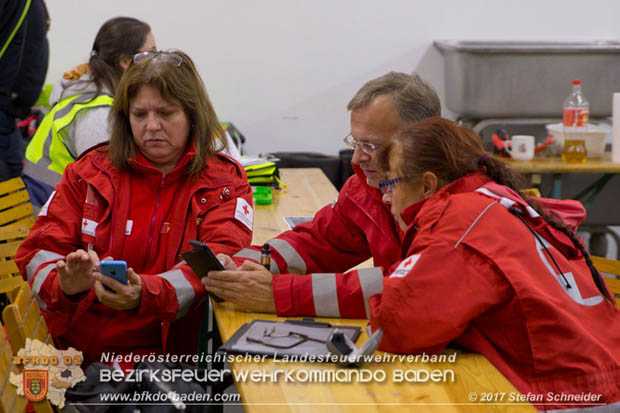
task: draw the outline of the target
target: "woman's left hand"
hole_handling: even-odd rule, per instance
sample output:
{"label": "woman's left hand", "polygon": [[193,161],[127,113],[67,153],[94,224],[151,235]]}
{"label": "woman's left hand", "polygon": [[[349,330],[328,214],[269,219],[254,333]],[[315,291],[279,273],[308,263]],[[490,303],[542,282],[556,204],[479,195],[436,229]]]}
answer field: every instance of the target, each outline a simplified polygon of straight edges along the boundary
{"label": "woman's left hand", "polygon": [[[139,307],[141,300],[142,283],[140,276],[136,274],[132,268],[127,269],[127,278],[128,284],[126,285],[98,272],[94,272],[92,276],[96,279],[95,286],[95,293],[100,302],[116,310],[131,310]],[[104,285],[113,290],[114,291],[105,290]]]}

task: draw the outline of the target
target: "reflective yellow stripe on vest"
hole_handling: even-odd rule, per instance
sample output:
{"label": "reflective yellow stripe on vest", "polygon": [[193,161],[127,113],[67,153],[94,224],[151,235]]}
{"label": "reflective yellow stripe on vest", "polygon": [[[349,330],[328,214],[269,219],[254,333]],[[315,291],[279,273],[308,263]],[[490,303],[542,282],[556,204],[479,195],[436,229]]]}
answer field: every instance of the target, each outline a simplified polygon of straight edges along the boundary
{"label": "reflective yellow stripe on vest", "polygon": [[64,143],[62,130],[71,124],[79,112],[97,107],[112,106],[113,98],[106,95],[100,95],[93,99],[93,93],[87,93],[69,97],[58,102],[44,118],[28,146],[25,155],[26,159],[24,167],[24,173],[51,186],[55,186],[60,180],[66,166],[73,161],[78,154],[72,154]]}

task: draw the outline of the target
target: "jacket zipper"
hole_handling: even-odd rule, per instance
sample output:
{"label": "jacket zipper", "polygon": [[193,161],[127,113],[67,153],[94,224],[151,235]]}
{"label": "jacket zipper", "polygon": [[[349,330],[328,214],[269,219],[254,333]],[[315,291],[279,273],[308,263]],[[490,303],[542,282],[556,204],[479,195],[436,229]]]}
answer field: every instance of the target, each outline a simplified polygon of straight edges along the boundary
{"label": "jacket zipper", "polygon": [[165,182],[165,177],[162,176],[158,189],[157,196],[155,204],[155,208],[152,215],[149,229],[148,238],[146,246],[142,268],[147,268],[146,266],[147,262],[150,258],[150,254],[152,250],[151,246],[153,238],[153,234],[156,221],[156,218],[158,214],[158,209],[160,200],[161,192]]}

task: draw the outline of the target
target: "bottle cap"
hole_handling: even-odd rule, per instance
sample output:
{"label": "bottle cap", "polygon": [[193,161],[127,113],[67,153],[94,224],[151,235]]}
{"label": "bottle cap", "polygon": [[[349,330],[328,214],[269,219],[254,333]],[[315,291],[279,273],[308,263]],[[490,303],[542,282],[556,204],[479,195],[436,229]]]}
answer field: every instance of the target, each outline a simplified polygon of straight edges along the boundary
{"label": "bottle cap", "polygon": [[578,85],[581,84],[581,80],[579,79],[574,79],[573,82],[574,85]]}

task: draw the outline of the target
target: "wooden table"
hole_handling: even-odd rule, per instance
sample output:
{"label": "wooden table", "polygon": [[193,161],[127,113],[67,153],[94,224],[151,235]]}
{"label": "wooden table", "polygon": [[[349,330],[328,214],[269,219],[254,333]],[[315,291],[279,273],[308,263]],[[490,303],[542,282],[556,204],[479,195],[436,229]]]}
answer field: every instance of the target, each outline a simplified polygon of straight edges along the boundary
{"label": "wooden table", "polygon": [[553,176],[553,198],[559,199],[562,195],[562,175],[573,173],[601,173],[605,175],[577,195],[574,199],[580,199],[589,194],[591,195],[584,202],[584,206],[590,203],[614,174],[620,174],[620,163],[615,163],[611,161],[611,152],[606,152],[602,158],[590,158],[584,163],[576,164],[563,162],[560,157],[540,158],[536,157],[530,161],[516,161],[509,158],[500,158],[506,162],[516,171],[523,174],[536,174],[551,173]]}
{"label": "wooden table", "polygon": [[337,199],[339,193],[320,168],[307,168],[287,169],[280,169],[281,180],[288,186],[284,190],[273,190],[273,202],[269,205],[255,205],[254,220],[254,228],[252,244],[256,245],[261,244],[289,229],[282,217],[287,216],[313,216],[322,207],[329,204]]}
{"label": "wooden table", "polygon": [[[277,382],[238,382],[237,387],[241,395],[245,412],[304,412],[327,411],[350,412],[368,411],[375,412],[413,411],[436,412],[477,412],[482,411],[505,412],[536,412],[532,405],[521,402],[506,404],[508,398],[519,394],[509,381],[480,354],[468,353],[459,353],[455,363],[392,362],[367,364],[362,367],[373,374],[386,374],[386,380],[382,382],[377,381],[340,383],[336,382],[296,383],[288,382],[281,377]],[[312,215],[321,207],[336,199],[337,192],[320,169],[281,169],[281,176],[289,188],[280,192],[275,190],[273,205],[256,205],[254,243],[260,244],[288,228],[281,217],[287,215]],[[255,319],[284,320],[272,314],[251,313],[239,311],[233,303],[214,303],[214,309],[221,336],[226,342],[241,325]],[[281,363],[268,359],[264,362],[231,362],[232,370],[269,371],[286,370],[305,371],[339,369],[333,364],[305,363]],[[419,383],[393,380],[393,375],[400,370],[409,374],[420,369],[431,371],[437,369],[447,374],[452,370],[455,382],[435,382]],[[319,318],[335,325],[353,325],[362,327],[366,325],[367,320],[329,319]],[[479,402],[483,394],[487,396],[504,397],[504,402]],[[360,345],[368,339],[363,332],[356,344]],[[472,403],[469,394],[475,394],[476,402]]]}

